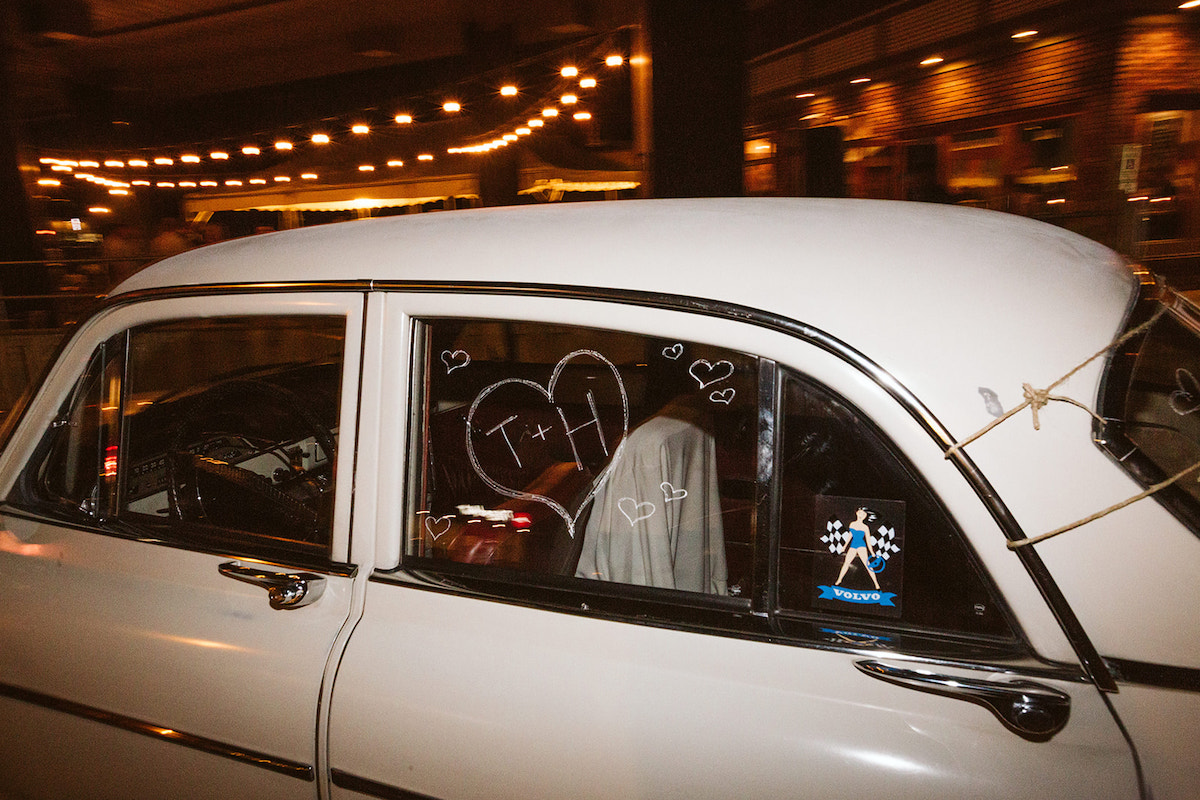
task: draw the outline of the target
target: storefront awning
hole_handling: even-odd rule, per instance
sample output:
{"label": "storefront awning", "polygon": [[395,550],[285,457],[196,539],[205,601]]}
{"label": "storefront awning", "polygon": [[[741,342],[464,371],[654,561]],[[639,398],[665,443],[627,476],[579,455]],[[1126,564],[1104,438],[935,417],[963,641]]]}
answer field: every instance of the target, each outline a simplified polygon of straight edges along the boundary
{"label": "storefront awning", "polygon": [[330,211],[409,206],[460,197],[476,198],[479,193],[478,176],[471,174],[442,176],[415,180],[327,186],[306,186],[292,182],[285,188],[274,186],[252,191],[187,195],[184,202],[185,213],[190,217],[199,213],[258,210],[263,211]]}

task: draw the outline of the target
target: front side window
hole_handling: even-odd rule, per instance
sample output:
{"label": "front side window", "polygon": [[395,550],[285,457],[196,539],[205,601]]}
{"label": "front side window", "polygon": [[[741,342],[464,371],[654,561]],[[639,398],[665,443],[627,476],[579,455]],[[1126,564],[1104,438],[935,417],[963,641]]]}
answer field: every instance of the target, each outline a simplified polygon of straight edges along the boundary
{"label": "front side window", "polygon": [[136,327],[110,339],[97,352],[42,448],[43,455],[18,486],[16,501],[70,510],[88,520],[187,544],[215,543],[251,554],[304,553],[317,557],[327,553],[331,542],[333,487],[345,323],[343,317],[235,317],[177,320]]}
{"label": "front side window", "polygon": [[589,581],[662,588],[707,595],[738,596],[748,585],[752,563],[757,391],[757,359],[725,349],[683,341],[577,327],[524,322],[433,320],[419,326],[424,380],[419,389],[420,424],[414,426],[414,450],[422,454],[414,479],[413,518],[405,554],[418,562],[486,565],[564,582]]}

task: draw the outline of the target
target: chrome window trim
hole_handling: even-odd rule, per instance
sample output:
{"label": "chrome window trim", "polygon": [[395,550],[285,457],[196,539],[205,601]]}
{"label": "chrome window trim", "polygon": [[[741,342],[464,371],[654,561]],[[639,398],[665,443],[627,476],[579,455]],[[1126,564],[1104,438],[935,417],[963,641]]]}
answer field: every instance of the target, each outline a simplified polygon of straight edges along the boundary
{"label": "chrome window trim", "polygon": [[266,769],[280,774],[310,782],[315,781],[315,770],[312,765],[280,758],[264,753],[166,727],[135,718],[0,682],[0,696],[100,723],[123,730]]}
{"label": "chrome window trim", "polygon": [[[911,391],[880,365],[846,343],[824,331],[788,317],[737,304],[692,296],[591,286],[495,281],[398,280],[363,279],[352,281],[316,281],[208,284],[143,290],[109,299],[100,309],[154,298],[258,292],[347,291],[375,291],[514,295],[596,301],[682,311],[739,321],[800,339],[832,354],[869,378],[894,399],[934,440],[945,453],[956,441],[945,426]],[[1034,547],[1022,547],[1015,552],[1054,615],[1088,676],[1102,691],[1117,692],[1116,681]],[[1008,540],[1018,541],[1028,537],[1017,520],[975,463],[961,448],[948,457],[979,497]]]}

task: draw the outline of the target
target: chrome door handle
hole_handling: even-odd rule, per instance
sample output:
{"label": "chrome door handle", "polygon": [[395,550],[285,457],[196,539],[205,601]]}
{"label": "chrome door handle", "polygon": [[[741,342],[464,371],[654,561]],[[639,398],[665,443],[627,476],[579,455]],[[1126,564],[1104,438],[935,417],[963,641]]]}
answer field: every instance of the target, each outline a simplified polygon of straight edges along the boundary
{"label": "chrome door handle", "polygon": [[277,573],[266,571],[256,567],[244,566],[235,561],[221,564],[218,568],[221,574],[244,582],[259,586],[267,590],[271,609],[293,609],[303,607],[312,603],[319,599],[325,589],[325,577],[308,572],[292,573]]}
{"label": "chrome door handle", "polygon": [[1037,742],[1048,741],[1067,724],[1070,711],[1070,696],[1051,687],[1025,680],[995,682],[940,674],[919,670],[896,667],[872,659],[855,662],[856,667],[866,674],[897,685],[973,702],[991,710],[1007,728],[1026,739]]}

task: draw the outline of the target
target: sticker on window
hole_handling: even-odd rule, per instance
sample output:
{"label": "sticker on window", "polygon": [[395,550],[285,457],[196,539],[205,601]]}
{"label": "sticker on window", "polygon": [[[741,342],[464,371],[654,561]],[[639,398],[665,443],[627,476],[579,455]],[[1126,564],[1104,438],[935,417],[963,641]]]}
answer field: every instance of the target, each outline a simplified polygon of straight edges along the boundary
{"label": "sticker on window", "polygon": [[821,608],[857,611],[885,617],[899,617],[901,613],[905,509],[903,501],[821,495],[815,498],[815,557],[813,563],[814,604]]}

